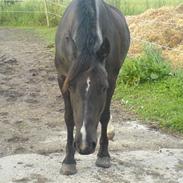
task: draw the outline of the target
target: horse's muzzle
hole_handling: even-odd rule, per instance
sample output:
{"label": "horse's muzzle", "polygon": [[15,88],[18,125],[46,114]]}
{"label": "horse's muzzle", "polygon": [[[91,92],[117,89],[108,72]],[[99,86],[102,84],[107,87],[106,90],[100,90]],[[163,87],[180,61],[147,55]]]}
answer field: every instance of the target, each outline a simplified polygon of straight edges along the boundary
{"label": "horse's muzzle", "polygon": [[93,142],[85,144],[75,142],[74,145],[75,148],[79,154],[83,155],[87,155],[91,154],[95,152],[96,144],[96,142]]}

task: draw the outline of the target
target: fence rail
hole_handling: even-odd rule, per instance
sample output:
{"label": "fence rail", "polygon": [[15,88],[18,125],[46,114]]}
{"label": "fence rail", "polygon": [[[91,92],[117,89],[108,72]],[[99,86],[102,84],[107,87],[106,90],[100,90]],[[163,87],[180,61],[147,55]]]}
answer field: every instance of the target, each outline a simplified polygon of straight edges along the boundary
{"label": "fence rail", "polygon": [[[0,11],[0,13],[23,13],[27,14],[25,13],[30,14],[34,13],[37,14],[45,14],[45,11]],[[48,12],[48,14],[56,16],[61,18],[61,15],[56,14],[51,12]]]}
{"label": "fence rail", "polygon": [[[5,13],[18,13],[23,14],[21,13],[26,14],[45,14],[45,16],[48,28],[50,25],[50,21],[51,15],[57,17],[59,17],[60,19],[61,15],[60,14],[53,12],[52,13],[49,9],[49,6],[53,6],[58,7],[58,6],[65,9],[66,7],[66,5],[56,2],[54,2],[50,0],[38,0],[39,3],[42,3],[42,6],[44,6],[44,10],[40,11],[36,10],[37,11],[29,10],[10,10],[0,9],[0,14]],[[18,2],[22,3],[20,2],[27,2],[24,0],[0,0],[1,6],[3,2],[5,5],[9,3],[13,4]]]}

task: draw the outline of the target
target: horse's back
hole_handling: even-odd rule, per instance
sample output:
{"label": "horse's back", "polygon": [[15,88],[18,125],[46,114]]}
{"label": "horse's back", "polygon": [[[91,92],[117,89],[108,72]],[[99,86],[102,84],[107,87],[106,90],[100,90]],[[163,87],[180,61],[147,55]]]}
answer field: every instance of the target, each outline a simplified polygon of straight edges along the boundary
{"label": "horse's back", "polygon": [[[127,54],[129,48],[130,42],[130,35],[128,27],[125,18],[121,12],[117,9],[110,5],[101,1],[102,5],[99,10],[100,11],[99,22],[102,35],[103,38],[108,38],[110,43],[111,50],[107,60],[107,63],[108,67],[111,67],[111,70],[119,70]],[[74,40],[75,33],[79,27],[77,18],[78,18],[77,14],[78,9],[77,2],[76,0],[71,2],[71,3],[65,12],[59,25],[56,36],[56,61],[60,66],[61,64],[60,68],[64,68],[64,70],[68,70],[72,62],[70,58],[65,59],[65,49],[69,46],[66,41],[65,38],[69,33],[73,40]],[[83,29],[85,28],[84,26]],[[76,44],[77,46],[77,41]],[[58,65],[57,68],[59,67]]]}

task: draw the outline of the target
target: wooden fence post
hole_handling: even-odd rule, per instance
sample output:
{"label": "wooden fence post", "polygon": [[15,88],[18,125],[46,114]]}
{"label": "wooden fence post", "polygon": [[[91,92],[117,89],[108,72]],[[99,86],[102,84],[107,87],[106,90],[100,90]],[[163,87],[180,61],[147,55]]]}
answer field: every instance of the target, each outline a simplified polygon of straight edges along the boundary
{"label": "wooden fence post", "polygon": [[47,2],[48,1],[44,0],[45,12],[47,22],[47,26],[50,27],[49,16],[48,11],[48,7]]}

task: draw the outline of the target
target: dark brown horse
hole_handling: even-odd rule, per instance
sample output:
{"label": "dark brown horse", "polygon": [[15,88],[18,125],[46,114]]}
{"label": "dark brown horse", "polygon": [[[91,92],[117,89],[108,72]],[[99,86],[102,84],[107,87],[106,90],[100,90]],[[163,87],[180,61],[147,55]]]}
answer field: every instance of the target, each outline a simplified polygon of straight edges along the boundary
{"label": "dark brown horse", "polygon": [[[67,138],[66,155],[61,169],[62,173],[68,175],[76,173],[76,162],[74,158],[75,150],[77,150],[80,154],[87,155],[94,152],[97,144],[97,127],[100,120],[101,128],[100,147],[96,164],[97,166],[106,168],[110,167],[110,156],[108,150],[107,128],[110,117],[110,109],[111,99],[114,92],[117,76],[128,51],[130,43],[130,36],[128,27],[124,16],[115,8],[107,4],[102,0],[73,0],[67,9],[58,28],[56,36],[56,50],[55,63],[58,73],[58,80],[65,104],[65,120],[67,128]],[[74,127],[76,127],[75,139],[73,136]]]}

